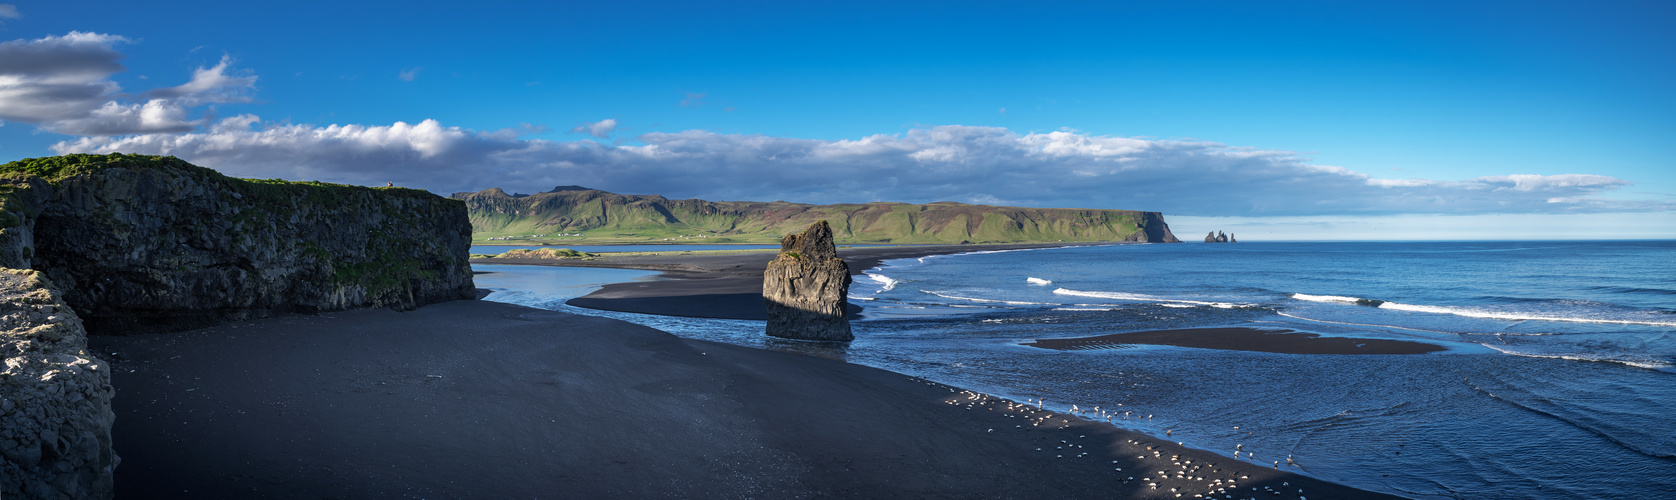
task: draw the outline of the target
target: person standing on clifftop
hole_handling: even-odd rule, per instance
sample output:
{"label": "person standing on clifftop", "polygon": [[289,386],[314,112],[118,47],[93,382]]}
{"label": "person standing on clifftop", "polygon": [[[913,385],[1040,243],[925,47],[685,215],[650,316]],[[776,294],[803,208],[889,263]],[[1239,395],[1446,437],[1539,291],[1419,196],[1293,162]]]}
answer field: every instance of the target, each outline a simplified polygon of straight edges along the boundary
{"label": "person standing on clifftop", "polygon": [[393,187],[393,182],[387,182],[387,187]]}

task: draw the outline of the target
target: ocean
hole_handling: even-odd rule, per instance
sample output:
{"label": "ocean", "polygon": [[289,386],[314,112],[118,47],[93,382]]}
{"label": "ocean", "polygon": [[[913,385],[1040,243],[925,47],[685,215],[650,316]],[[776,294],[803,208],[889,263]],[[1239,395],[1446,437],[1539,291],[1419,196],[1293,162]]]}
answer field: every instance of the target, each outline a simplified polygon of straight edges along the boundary
{"label": "ocean", "polygon": [[[853,284],[850,299],[866,308],[849,346],[835,347],[765,338],[760,322],[677,318],[577,309],[562,303],[603,283],[658,278],[645,271],[480,265],[479,286],[500,290],[489,299],[629,320],[688,337],[833,357],[1058,409],[1099,407],[1127,412],[1112,424],[1233,457],[1236,448],[1262,463],[1296,461],[1292,471],[1371,490],[1418,498],[1668,498],[1676,489],[1676,242],[1672,241],[1605,242],[1374,242],[1121,245],[975,253],[884,261]],[[1305,331],[1327,336],[1422,341],[1447,347],[1445,352],[1419,355],[1304,355],[1137,345],[1063,352],[1019,345],[1024,341],[1162,329],[1229,326]]]}

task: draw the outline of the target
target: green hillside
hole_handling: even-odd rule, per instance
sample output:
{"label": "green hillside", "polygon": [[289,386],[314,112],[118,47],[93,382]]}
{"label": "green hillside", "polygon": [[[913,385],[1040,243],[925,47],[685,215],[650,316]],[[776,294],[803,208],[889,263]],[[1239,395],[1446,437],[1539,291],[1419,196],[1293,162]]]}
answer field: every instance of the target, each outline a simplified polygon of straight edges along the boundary
{"label": "green hillside", "polygon": [[1160,213],[1122,210],[999,207],[946,202],[925,204],[881,203],[814,205],[783,202],[714,202],[694,199],[674,200],[655,195],[622,195],[572,186],[532,195],[510,195],[498,188],[452,196],[467,202],[476,243],[539,244],[682,243],[776,243],[783,234],[800,230],[819,220],[829,221],[839,244],[887,243],[892,244],[1130,241],[1177,242]]}

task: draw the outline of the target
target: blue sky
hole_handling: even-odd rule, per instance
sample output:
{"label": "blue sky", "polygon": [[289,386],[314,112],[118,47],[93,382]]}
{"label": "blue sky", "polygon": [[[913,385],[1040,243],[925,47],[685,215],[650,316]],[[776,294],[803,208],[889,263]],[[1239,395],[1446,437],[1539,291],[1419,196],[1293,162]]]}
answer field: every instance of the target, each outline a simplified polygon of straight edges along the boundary
{"label": "blue sky", "polygon": [[961,202],[1162,210],[1183,237],[1219,228],[1257,239],[1379,239],[1676,238],[1676,140],[1676,7],[1660,2],[1355,2],[823,3],[819,4],[622,2],[597,4],[289,3],[271,6],[238,2],[13,2],[0,15],[0,161],[84,150],[171,154],[239,176],[414,186],[445,194],[494,187],[528,193],[570,183],[628,193],[735,200]]}

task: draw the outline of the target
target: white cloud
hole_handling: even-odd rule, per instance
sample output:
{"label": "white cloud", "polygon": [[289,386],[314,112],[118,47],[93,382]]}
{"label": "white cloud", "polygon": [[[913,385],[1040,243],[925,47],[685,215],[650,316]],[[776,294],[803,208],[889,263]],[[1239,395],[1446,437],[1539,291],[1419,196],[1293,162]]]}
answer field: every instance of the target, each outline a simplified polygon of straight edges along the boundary
{"label": "white cloud", "polygon": [[111,47],[128,41],[123,37],[93,33],[71,32],[64,36],[50,36],[34,40],[14,40],[0,43],[0,119],[28,123],[43,123],[67,117],[84,116],[101,107],[119,87],[107,77],[126,69],[118,62],[123,56]]}
{"label": "white cloud", "polygon": [[415,68],[406,69],[399,72],[398,79],[405,81],[414,81],[417,75],[423,68],[421,67],[413,67]]}
{"label": "white cloud", "polygon": [[0,4],[0,19],[17,19],[22,17],[15,5],[9,4]]}
{"label": "white cloud", "polygon": [[113,46],[130,41],[120,36],[94,33],[71,32],[63,36],[48,36],[41,39],[0,42],[0,120],[33,124],[42,130],[73,135],[112,135],[146,133],[173,133],[193,130],[202,121],[189,119],[189,109],[203,104],[249,101],[243,93],[254,86],[255,76],[230,76],[227,71],[231,61],[225,57],[217,66],[195,70],[192,80],[180,86],[145,92],[145,102],[122,102],[117,95],[121,88],[109,77],[126,69],[118,61],[124,57]]}
{"label": "white cloud", "polygon": [[[375,184],[391,181],[444,193],[499,187],[518,192],[542,191],[556,185],[576,184],[623,193],[729,200],[787,200],[826,203],[884,200],[914,202],[947,200],[1023,206],[1146,209],[1177,215],[1445,214],[1664,211],[1676,209],[1672,201],[1627,201],[1601,197],[1629,182],[1598,175],[1509,175],[1457,181],[1376,179],[1345,168],[1314,165],[1295,153],[1229,147],[1218,143],[1100,136],[1071,131],[1019,134],[1000,127],[941,126],[839,141],[689,131],[639,135],[640,145],[613,146],[590,141],[521,140],[517,130],[476,131],[444,126],[433,120],[384,126],[338,125],[260,125],[254,116],[242,115],[221,121],[206,132],[83,138],[54,145],[59,153],[115,151],[173,155],[238,176]],[[577,128],[592,134],[600,122]]]}
{"label": "white cloud", "polygon": [[600,121],[591,123],[585,123],[577,126],[569,131],[571,133],[585,133],[597,138],[606,138],[619,127],[616,119],[605,119]]}
{"label": "white cloud", "polygon": [[233,61],[230,57],[224,55],[217,65],[209,68],[197,68],[189,82],[179,86],[149,91],[145,93],[146,97],[173,99],[181,106],[190,107],[208,103],[250,102],[251,98],[246,93],[254,87],[257,77],[248,73],[240,76],[229,76],[226,71]]}

